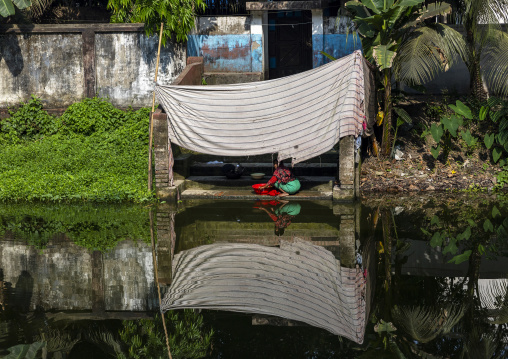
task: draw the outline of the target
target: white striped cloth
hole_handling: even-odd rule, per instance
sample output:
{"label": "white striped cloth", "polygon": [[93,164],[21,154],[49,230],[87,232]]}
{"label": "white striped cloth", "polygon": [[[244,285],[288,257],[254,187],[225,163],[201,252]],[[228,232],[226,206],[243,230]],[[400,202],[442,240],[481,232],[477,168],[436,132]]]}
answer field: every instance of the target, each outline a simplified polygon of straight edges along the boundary
{"label": "white striped cloth", "polygon": [[360,51],[354,53],[325,65],[302,73],[278,79],[258,82],[215,86],[164,86],[156,83],[155,92],[158,100],[168,115],[169,135],[171,142],[187,149],[201,153],[223,156],[241,156],[277,153],[279,160],[291,158],[293,164],[316,156],[333,148],[340,138],[351,135],[358,136],[361,132],[363,122],[371,123],[374,116],[368,116],[367,122],[365,108],[369,108],[370,91],[372,75],[363,76],[366,71],[370,72]]}

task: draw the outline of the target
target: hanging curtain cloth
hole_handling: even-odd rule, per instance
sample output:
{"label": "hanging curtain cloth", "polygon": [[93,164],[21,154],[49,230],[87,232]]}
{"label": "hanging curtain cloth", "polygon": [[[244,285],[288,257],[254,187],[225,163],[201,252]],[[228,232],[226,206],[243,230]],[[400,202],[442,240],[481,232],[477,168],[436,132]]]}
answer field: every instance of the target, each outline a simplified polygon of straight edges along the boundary
{"label": "hanging curtain cloth", "polygon": [[239,156],[278,153],[278,160],[291,158],[293,164],[316,156],[331,149],[341,137],[360,134],[364,120],[369,130],[374,116],[367,110],[374,104],[370,97],[372,76],[360,51],[356,51],[350,55],[309,71],[278,79],[258,82],[215,86],[164,86],[156,83],[155,92],[158,100],[168,115],[169,136],[172,143],[200,153],[224,156]]}

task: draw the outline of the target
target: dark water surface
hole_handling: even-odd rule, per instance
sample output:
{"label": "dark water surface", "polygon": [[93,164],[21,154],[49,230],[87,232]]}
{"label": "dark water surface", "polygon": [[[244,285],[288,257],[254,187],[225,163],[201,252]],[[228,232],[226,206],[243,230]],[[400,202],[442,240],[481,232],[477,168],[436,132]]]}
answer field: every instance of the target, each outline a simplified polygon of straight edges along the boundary
{"label": "dark water surface", "polygon": [[156,207],[97,205],[0,205],[0,357],[8,354],[9,347],[45,342],[37,357],[58,358],[167,358],[165,333],[158,308],[167,310],[165,320],[173,358],[504,358],[508,352],[508,203],[505,199],[449,197],[443,200],[423,199],[370,200],[353,204],[334,204],[330,202],[226,201],[185,201],[173,206],[162,204]]}

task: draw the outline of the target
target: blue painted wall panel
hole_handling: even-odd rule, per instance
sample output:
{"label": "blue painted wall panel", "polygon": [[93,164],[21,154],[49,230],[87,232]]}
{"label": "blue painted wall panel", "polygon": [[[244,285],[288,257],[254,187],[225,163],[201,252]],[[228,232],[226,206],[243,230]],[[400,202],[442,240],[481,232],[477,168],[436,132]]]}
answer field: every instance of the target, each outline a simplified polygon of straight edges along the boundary
{"label": "blue painted wall panel", "polygon": [[319,34],[317,35],[312,35],[313,60],[313,68],[319,67],[320,66],[324,64],[323,59],[324,56],[320,53],[320,51],[324,51],[324,36],[328,36],[327,35]]}
{"label": "blue painted wall panel", "polygon": [[188,35],[187,50],[188,56],[203,56],[205,71],[226,72],[261,72],[263,55],[262,52],[262,36],[245,34],[240,35],[237,34],[233,35]]}
{"label": "blue painted wall panel", "polygon": [[[348,55],[352,53],[356,50],[361,50],[361,42],[358,36],[356,38],[351,34],[348,35],[344,34],[325,34],[324,37],[324,49],[323,51],[331,55],[337,59]],[[329,58],[324,57],[323,61],[326,63],[330,62]]]}

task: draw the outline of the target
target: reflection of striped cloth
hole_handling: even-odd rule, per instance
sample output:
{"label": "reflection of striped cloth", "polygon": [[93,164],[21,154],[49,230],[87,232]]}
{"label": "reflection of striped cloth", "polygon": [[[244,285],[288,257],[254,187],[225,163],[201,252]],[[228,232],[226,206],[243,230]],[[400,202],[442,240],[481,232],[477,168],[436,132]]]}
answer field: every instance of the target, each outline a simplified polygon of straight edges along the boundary
{"label": "reflection of striped cloth", "polygon": [[[164,86],[157,84],[155,90],[158,100],[168,115],[169,133],[171,142],[188,149],[202,153],[225,156],[239,156],[278,153],[278,160],[292,158],[293,164],[316,156],[331,149],[340,138],[348,135],[359,136],[366,115],[369,120],[374,117],[364,111],[365,103],[370,110],[369,102],[370,94],[366,94],[364,89],[370,91],[371,85],[364,82],[373,78],[360,52],[357,52],[323,66],[298,74],[274,80],[240,84],[212,86]],[[364,71],[369,72],[364,77]]]}
{"label": "reflection of striped cloth", "polygon": [[161,304],[161,310],[165,311],[175,309],[192,308],[211,309],[277,316],[306,323],[313,326],[321,328],[359,343],[363,342],[367,315],[365,297],[366,290],[365,279],[360,269],[340,267],[339,262],[332,253],[324,248],[296,238],[294,242],[281,240],[279,248],[250,244],[235,243],[206,245],[181,252],[175,256],[173,264],[173,281]]}

